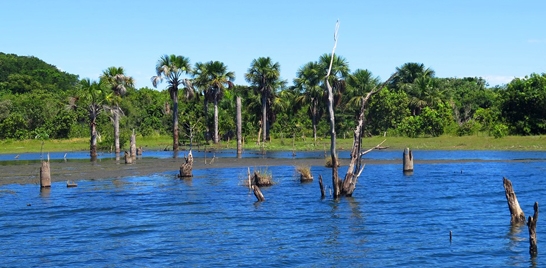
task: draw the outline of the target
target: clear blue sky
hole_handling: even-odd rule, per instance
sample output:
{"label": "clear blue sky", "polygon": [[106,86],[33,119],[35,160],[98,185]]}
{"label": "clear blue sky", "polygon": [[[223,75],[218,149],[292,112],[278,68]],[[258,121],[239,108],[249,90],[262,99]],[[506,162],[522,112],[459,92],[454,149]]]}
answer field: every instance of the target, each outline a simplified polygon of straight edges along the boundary
{"label": "clear blue sky", "polygon": [[189,57],[192,64],[214,60],[223,61],[236,75],[235,84],[245,84],[244,75],[253,59],[268,56],[281,64],[281,76],[291,84],[298,69],[307,62],[316,61],[322,53],[331,53],[333,42],[333,33],[336,20],[340,21],[339,39],[336,53],[348,60],[351,70],[367,69],[384,80],[405,62],[417,62],[435,70],[437,77],[483,77],[491,85],[505,84],[515,77],[546,72],[546,1],[481,0],[435,1],[431,0],[337,1],[301,1],[295,0],[255,1],[178,1],[174,0],[152,1],[118,1],[30,0],[26,1],[3,1],[0,5],[0,52],[37,57],[67,72],[96,80],[102,71],[110,66],[123,66],[129,76],[135,77],[137,87],[152,87],[150,77],[155,74],[154,67],[161,55],[169,53]]}

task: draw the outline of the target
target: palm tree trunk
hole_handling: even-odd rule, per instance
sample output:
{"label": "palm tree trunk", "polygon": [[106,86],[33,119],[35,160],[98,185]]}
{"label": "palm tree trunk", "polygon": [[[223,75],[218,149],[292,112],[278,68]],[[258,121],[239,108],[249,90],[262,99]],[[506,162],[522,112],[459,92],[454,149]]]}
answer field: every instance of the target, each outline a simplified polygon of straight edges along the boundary
{"label": "palm tree trunk", "polygon": [[119,125],[120,109],[119,105],[116,105],[114,113],[114,130],[115,148],[115,153],[118,154],[120,153],[120,140]]}
{"label": "palm tree trunk", "polygon": [[219,141],[218,124],[218,100],[216,96],[214,99],[214,142],[216,145]]}
{"label": "palm tree trunk", "polygon": [[177,151],[178,149],[179,138],[178,131],[178,92],[177,90],[173,90],[172,98],[173,104],[173,151]]}
{"label": "palm tree trunk", "polygon": [[94,118],[90,124],[90,131],[91,135],[90,142],[90,156],[92,160],[96,158],[97,156],[96,145],[97,147],[97,136],[95,119]]}
{"label": "palm tree trunk", "polygon": [[314,142],[316,146],[316,141],[317,137],[316,132],[317,134],[317,118],[316,120],[317,114],[317,101],[318,100],[314,99],[312,101],[312,108],[311,106],[312,112],[311,110],[312,116],[313,132]]}
{"label": "palm tree trunk", "polygon": [[208,144],[208,142],[210,139],[209,121],[208,118],[208,103],[207,96],[205,96],[204,105],[204,109],[205,127],[205,140]]}
{"label": "palm tree trunk", "polygon": [[267,95],[264,91],[262,94],[262,132],[263,134],[262,138],[262,142],[265,143],[267,138],[267,115]]}

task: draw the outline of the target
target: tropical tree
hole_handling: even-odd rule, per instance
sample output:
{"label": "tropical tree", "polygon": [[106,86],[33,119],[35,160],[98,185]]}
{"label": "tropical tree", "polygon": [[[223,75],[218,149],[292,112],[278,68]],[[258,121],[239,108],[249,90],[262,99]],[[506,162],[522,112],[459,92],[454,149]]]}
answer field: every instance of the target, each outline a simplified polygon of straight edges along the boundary
{"label": "tropical tree", "polygon": [[262,142],[265,142],[267,138],[268,123],[267,116],[268,100],[275,90],[275,86],[281,85],[279,84],[280,77],[280,64],[277,62],[274,63],[270,57],[260,57],[252,61],[250,67],[245,75],[246,81],[250,83],[254,90],[260,93],[262,106],[262,131],[263,133]]}
{"label": "tropical tree", "polygon": [[173,103],[173,127],[172,131],[173,139],[173,149],[174,151],[178,150],[179,139],[178,122],[178,91],[180,86],[184,86],[186,97],[190,99],[193,95],[193,90],[192,83],[187,79],[183,78],[183,76],[188,74],[191,72],[191,68],[189,59],[183,56],[179,56],[173,54],[169,55],[163,55],[158,61],[156,65],[156,75],[151,78],[152,84],[156,89],[158,84],[165,80],[167,84],[167,88],[170,94],[171,99]]}
{"label": "tropical tree", "polygon": [[[323,54],[319,59],[318,64],[319,64],[323,74],[328,72],[330,68],[330,73],[327,78],[327,79],[333,90],[334,107],[340,106],[343,94],[346,88],[346,79],[350,76],[350,71],[349,66],[347,60],[343,57],[337,55],[327,54]],[[323,76],[322,83],[322,87],[326,92],[327,86]]]}
{"label": "tropical tree", "polygon": [[104,70],[100,78],[105,86],[106,86],[112,90],[111,94],[108,97],[111,106],[109,107],[112,114],[112,119],[114,127],[115,151],[116,154],[120,153],[119,130],[119,123],[120,117],[123,113],[120,107],[121,100],[127,91],[127,88],[134,88],[134,79],[131,77],[126,75],[123,67],[110,67]]}
{"label": "tropical tree", "polygon": [[316,143],[317,135],[317,124],[324,107],[324,103],[323,100],[325,95],[325,91],[323,87],[321,87],[321,83],[324,76],[323,70],[317,62],[309,62],[298,70],[294,82],[296,88],[301,91],[302,94],[296,98],[296,103],[302,105],[309,102],[309,112],[311,116],[314,142]]}
{"label": "tropical tree", "polygon": [[90,79],[86,78],[81,80],[80,84],[81,88],[80,97],[85,103],[89,118],[90,138],[90,153],[91,159],[97,158],[97,138],[96,121],[98,116],[103,110],[103,104],[106,99],[106,95],[102,88],[102,82],[91,81]]}
{"label": "tropical tree", "polygon": [[401,89],[403,84],[409,84],[413,83],[416,79],[424,76],[427,77],[434,77],[435,75],[434,70],[425,67],[423,63],[408,62],[399,67],[396,68],[396,73],[398,74],[390,83],[391,87],[397,89]]}
{"label": "tropical tree", "polygon": [[[224,63],[217,61],[211,61],[209,62],[196,64],[194,73],[196,86],[202,88],[204,92],[205,109],[208,109],[208,102],[212,102],[214,105],[214,130],[213,139],[214,143],[219,143],[218,118],[218,104],[224,94],[224,90],[227,88],[232,88],[235,77],[234,72],[228,71],[227,67]],[[206,115],[209,111],[205,110]]]}

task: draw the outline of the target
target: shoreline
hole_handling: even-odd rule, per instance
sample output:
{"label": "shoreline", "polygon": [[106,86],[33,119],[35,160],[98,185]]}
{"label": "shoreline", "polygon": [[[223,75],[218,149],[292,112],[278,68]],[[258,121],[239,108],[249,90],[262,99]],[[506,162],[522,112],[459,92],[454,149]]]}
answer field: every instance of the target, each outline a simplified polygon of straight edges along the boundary
{"label": "shoreline", "polygon": [[[153,158],[137,158],[133,164],[125,164],[123,160],[104,159],[94,162],[83,160],[54,160],[50,161],[51,175],[51,179],[52,183],[70,180],[76,182],[83,180],[94,180],[111,179],[135,176],[145,176],[153,174],[169,172],[179,173],[180,166],[184,160],[181,158],[169,158],[165,159]],[[212,164],[204,164],[204,158],[194,158],[193,169],[195,170],[213,168],[250,168],[274,166],[297,166],[324,166],[326,160],[322,159],[283,159],[261,158],[216,158]],[[0,175],[0,187],[11,184],[34,184],[39,185],[40,164],[38,160],[32,162],[25,162],[18,164],[2,165],[2,171]],[[546,161],[544,160],[494,160],[465,159],[461,160],[420,160],[414,164],[454,163],[481,162],[511,162],[534,161]],[[402,165],[402,159],[397,160],[365,160],[364,163],[372,165],[391,164],[398,164]],[[341,160],[341,166],[347,165],[347,161]]]}

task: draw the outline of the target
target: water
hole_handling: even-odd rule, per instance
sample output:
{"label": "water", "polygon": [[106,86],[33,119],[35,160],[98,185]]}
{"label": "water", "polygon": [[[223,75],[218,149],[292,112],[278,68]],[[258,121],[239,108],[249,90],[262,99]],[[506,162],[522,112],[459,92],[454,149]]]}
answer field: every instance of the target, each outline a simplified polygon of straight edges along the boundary
{"label": "water", "polygon": [[[311,167],[316,180],[302,185],[298,180],[293,166],[266,167],[278,184],[261,190],[267,200],[261,203],[241,184],[247,173],[246,167],[196,170],[192,180],[177,180],[175,170],[144,177],[132,177],[79,181],[77,188],[66,188],[65,182],[53,183],[51,190],[41,190],[35,184],[0,186],[0,266],[130,266],[204,266],[208,267],[245,266],[268,266],[315,267],[338,266],[391,267],[507,267],[545,266],[542,242],[546,235],[540,218],[537,225],[539,256],[531,260],[528,251],[529,246],[527,226],[512,228],[502,182],[503,175],[512,181],[521,206],[527,216],[532,215],[534,201],[545,204],[546,166],[545,152],[486,152],[464,157],[461,153],[437,152],[416,152],[415,172],[410,176],[403,176],[400,164],[368,164],[359,181],[353,198],[345,198],[335,201],[330,197],[321,200],[317,179],[320,173],[330,185],[330,170],[319,166]],[[451,153],[455,159],[481,159],[502,161],[443,163],[418,164],[418,156],[429,159],[448,159]],[[391,153],[400,157],[402,152],[374,152],[367,157],[389,158]],[[448,239],[452,230],[453,240]]]}

